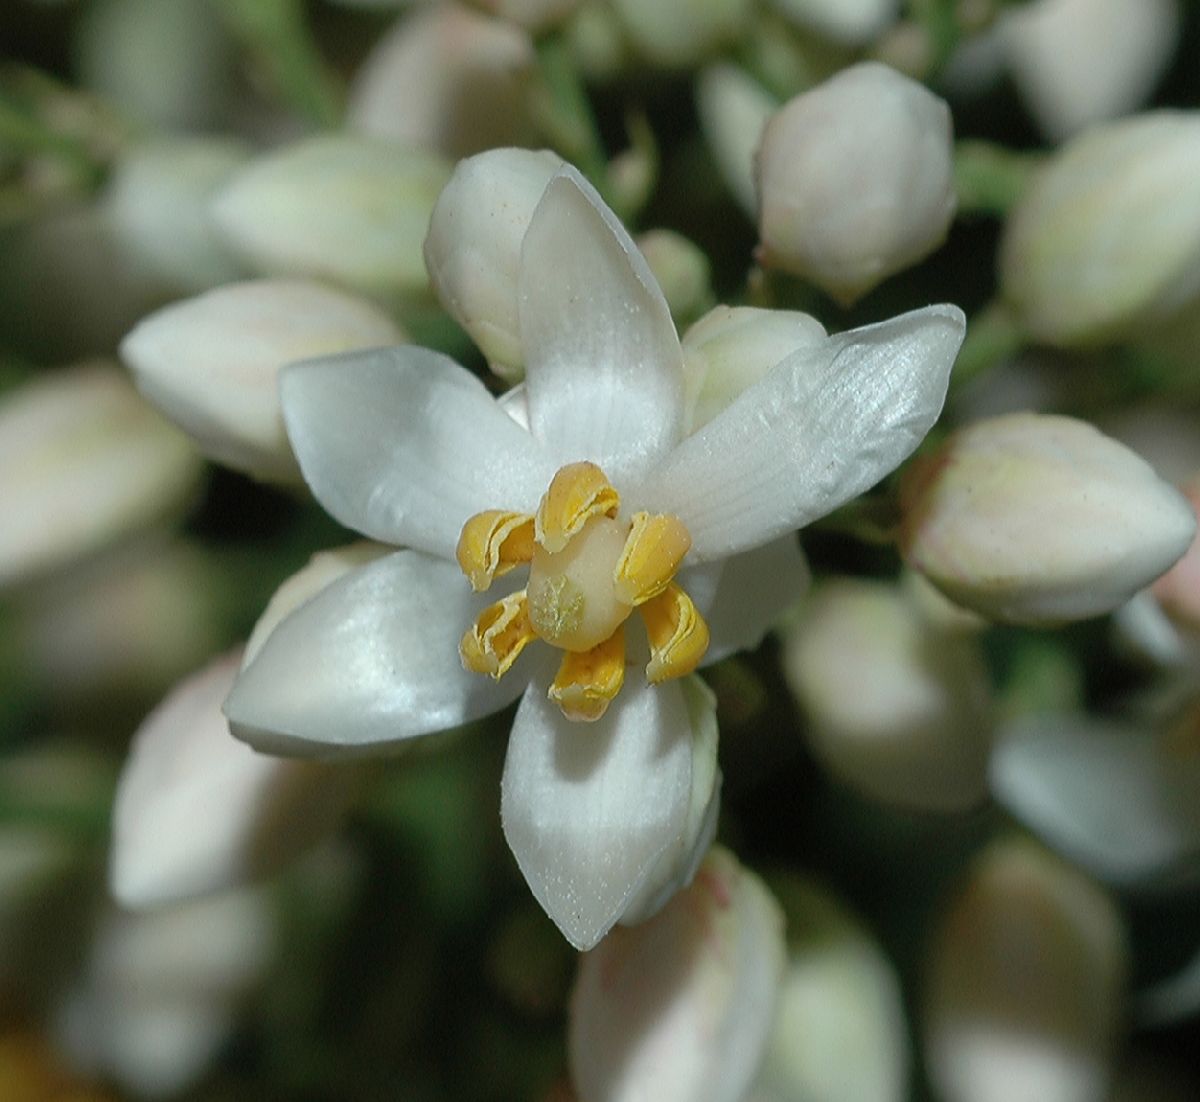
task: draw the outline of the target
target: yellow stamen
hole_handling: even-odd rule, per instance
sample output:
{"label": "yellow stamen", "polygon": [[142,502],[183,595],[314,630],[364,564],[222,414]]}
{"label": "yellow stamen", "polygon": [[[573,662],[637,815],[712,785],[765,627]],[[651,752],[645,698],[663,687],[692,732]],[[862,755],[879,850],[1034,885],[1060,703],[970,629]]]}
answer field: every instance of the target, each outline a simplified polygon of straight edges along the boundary
{"label": "yellow stamen", "polygon": [[622,687],[625,669],[625,647],[623,627],[618,627],[608,639],[588,651],[580,652],[566,652],[548,694],[560,707],[566,718],[576,721],[592,722],[599,719]]}
{"label": "yellow stamen", "polygon": [[651,659],[646,668],[647,680],[652,684],[683,676],[696,668],[709,646],[709,632],[705,622],[686,593],[677,584],[671,583],[662,594],[642,604],[639,609],[645,624],[651,649]]}
{"label": "yellow stamen", "polygon": [[488,510],[472,516],[463,527],[456,550],[457,561],[476,593],[488,589],[495,577],[504,575],[518,565],[530,562],[534,552],[534,520],[527,515],[499,510]]}
{"label": "yellow stamen", "polygon": [[509,669],[525,647],[536,635],[530,622],[528,604],[525,591],[521,590],[488,607],[479,615],[471,629],[464,634],[459,647],[462,664],[469,671],[489,675],[498,681]]}
{"label": "yellow stamen", "polygon": [[546,493],[542,498],[536,514],[534,538],[541,547],[550,552],[562,551],[572,536],[581,530],[590,518],[603,515],[611,518],[617,515],[620,502],[619,496],[599,467],[589,462],[579,462],[562,467],[555,475]]}
{"label": "yellow stamen", "polygon": [[625,603],[636,606],[664,592],[691,546],[690,533],[677,517],[667,514],[652,515],[641,511],[633,516],[631,530],[614,571],[614,580],[617,597]]}

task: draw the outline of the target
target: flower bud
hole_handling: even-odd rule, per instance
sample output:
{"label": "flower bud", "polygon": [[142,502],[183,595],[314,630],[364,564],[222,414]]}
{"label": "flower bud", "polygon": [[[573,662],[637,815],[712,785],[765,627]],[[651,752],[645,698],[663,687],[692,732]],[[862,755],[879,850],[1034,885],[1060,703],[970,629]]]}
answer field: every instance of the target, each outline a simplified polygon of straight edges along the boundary
{"label": "flower bud", "polygon": [[[1200,536],[1194,539],[1181,559],[1152,585],[1152,594],[1169,618],[1191,633],[1200,632]],[[1196,517],[1200,521],[1200,475],[1197,475],[1181,488]]]}
{"label": "flower bud", "polygon": [[737,37],[749,19],[752,6],[750,0],[613,0],[613,5],[630,39],[639,53],[656,65],[678,68],[685,68],[698,62],[721,46]]}
{"label": "flower bud", "polygon": [[[991,789],[997,802],[1048,845],[1099,878],[1124,888],[1152,888],[1194,878],[1200,867],[1200,818],[1195,795],[1200,789],[1200,747],[1194,735],[1200,723],[1200,714],[1194,706],[1175,727],[1161,731],[1069,713],[1031,716],[1008,725],[998,742],[991,766]],[[1112,795],[1120,791],[1120,815],[1113,814]]]}
{"label": "flower bud", "polygon": [[773,6],[798,26],[847,46],[863,46],[875,40],[898,15],[899,0],[772,0]]}
{"label": "flower bud", "polygon": [[760,84],[738,67],[723,62],[706,68],[699,76],[696,86],[696,102],[700,125],[721,177],[739,206],[751,219],[756,215],[757,203],[754,172],[755,153],[759,146],[765,126],[778,105]]}
{"label": "flower bud", "polygon": [[925,257],[942,243],[955,212],[951,118],[947,105],[923,86],[879,63],[862,63],[844,70],[819,86],[792,99],[771,118],[762,136],[756,170],[762,263],[806,277],[843,302],[851,302],[886,278]]}
{"label": "flower bud", "polygon": [[902,476],[900,546],[905,559],[955,601],[1001,622],[1049,625],[1108,613],[1165,571],[1186,551],[1195,533],[1196,520],[1186,500],[1137,455],[1085,422],[1054,415],[1013,414],[979,422],[955,433],[936,451],[913,462]]}
{"label": "flower bud", "polygon": [[689,429],[694,432],[718,414],[746,389],[761,379],[770,369],[795,352],[818,345],[826,339],[825,329],[815,318],[801,312],[721,305],[712,309],[688,329],[682,340],[687,400],[691,411]]}
{"label": "flower bud", "polygon": [[1000,266],[1002,292],[1032,339],[1062,347],[1082,346],[1119,338],[1136,326],[1175,311],[1200,293],[1200,199],[1192,185],[1200,172],[1200,113],[1161,111],[1092,129],[1066,146],[1038,172],[1008,220],[1001,245]]}
{"label": "flower bud", "polygon": [[1169,62],[1176,46],[1181,12],[1177,0],[1039,0],[1012,9],[1003,17],[1001,34],[1014,80],[1044,136],[1057,143],[1093,124],[1124,115],[1146,102]]}
{"label": "flower bud", "polygon": [[676,893],[691,883],[715,836],[720,799],[721,775],[717,762],[718,733],[715,696],[703,681],[690,676],[682,682],[692,734],[692,790],[685,827],[680,837],[667,847],[646,879],[629,902],[619,921],[622,925],[631,926],[645,921],[663,909]]}
{"label": "flower bud", "polygon": [[815,591],[785,633],[784,674],[808,717],[808,738],[814,754],[835,775],[869,797],[908,808],[935,811],[959,811],[980,803],[985,796],[991,728],[988,679],[977,641],[969,635],[945,633],[929,626],[902,592],[888,584],[844,578],[827,583]]}
{"label": "flower bud", "polygon": [[723,849],[712,850],[692,884],[651,921],[635,928],[615,928],[594,950],[581,956],[568,1025],[569,1062],[580,1102],[620,1102],[651,1098],[661,1102],[739,1102],[750,1084],[765,1051],[785,956],[782,912],[763,884]]}
{"label": "flower bud", "polygon": [[209,458],[263,479],[301,482],[299,470],[286,436],[278,396],[277,379],[280,369],[291,362],[350,350],[398,344],[406,338],[400,329],[375,305],[317,282],[278,279],[233,283],[164,308],[142,320],[122,342],[119,351],[144,396],[186,431]]}
{"label": "flower bud", "polygon": [[[483,15],[457,3],[437,3],[407,14],[381,39],[361,67],[350,89],[346,120],[351,129],[418,149],[434,150],[454,160],[491,147],[526,143],[532,136],[524,86],[536,60],[529,35],[513,24]],[[545,7],[531,0],[524,7]]]}
{"label": "flower bud", "polygon": [[423,252],[432,284],[442,304],[476,342],[495,371],[507,379],[519,378],[524,368],[518,316],[517,281],[521,245],[535,209],[552,177],[564,163],[555,153],[498,148],[460,162],[434,205]]}
{"label": "flower bud", "polygon": [[689,239],[671,230],[655,229],[639,235],[636,241],[666,299],[672,315],[678,325],[696,318],[712,305],[713,298],[711,279],[711,266],[705,253]]}
{"label": "flower bud", "polygon": [[0,526],[0,586],[9,585],[72,563],[181,511],[195,492],[202,465],[190,443],[143,401],[116,366],[95,363],[46,373],[5,396],[0,404],[0,498],[4,503],[4,522]]}
{"label": "flower bud", "polygon": [[476,4],[498,17],[520,25],[531,31],[540,31],[560,22],[574,11],[582,0],[473,0]]}
{"label": "flower bud", "polygon": [[446,164],[433,154],[397,148],[377,140],[342,133],[311,138],[261,156],[236,174],[216,198],[212,209],[219,231],[244,260],[262,274],[325,278],[371,295],[392,298],[421,292],[427,284],[420,247],[436,196],[450,174]]}
{"label": "flower bud", "polygon": [[17,631],[26,667],[40,685],[52,689],[56,701],[95,697],[151,700],[222,645],[224,638],[219,599],[226,582],[216,564],[196,547],[147,539],[120,549],[28,593],[20,603]]}
{"label": "flower bud", "polygon": [[956,1102],[1010,1102],[1014,1099],[1037,1099],[1041,1102],[1086,1102],[1105,1097],[1127,968],[1125,938],[1117,910],[1111,900],[1081,875],[1025,842],[995,844],[978,861],[965,888],[948,913],[936,942],[926,1003],[925,1034],[926,1063],[939,1097]]}
{"label": "flower bud", "polygon": [[98,93],[134,121],[167,131],[196,130],[216,125],[225,111],[229,85],[234,74],[235,51],[222,23],[205,0],[98,0],[80,13],[75,51],[83,85]]}
{"label": "flower bud", "polygon": [[125,1090],[140,1098],[180,1094],[202,1075],[232,1031],[238,1003],[258,984],[275,953],[276,932],[265,895],[242,892],[135,916],[115,911],[105,916],[96,935],[86,972],[59,1010],[57,1028],[60,1046],[83,1072],[113,1077]]}
{"label": "flower bud", "polygon": [[211,225],[208,208],[211,195],[248,157],[247,151],[237,142],[215,139],[175,139],[134,149],[118,161],[104,197],[105,209],[119,246],[153,282],[178,294],[195,293],[238,278],[241,271]]}
{"label": "flower bud", "polygon": [[900,987],[895,971],[876,943],[839,901],[814,882],[792,877],[771,883],[787,916],[788,961],[779,995],[771,1040],[755,1085],[743,1102],[847,1102],[851,1100],[902,1102],[907,1096],[909,1056],[908,1035]]}
{"label": "flower bud", "polygon": [[264,756],[233,738],[220,708],[239,671],[242,656],[240,647],[178,684],[137,730],[115,796],[109,882],[114,899],[129,908],[156,907],[244,884],[272,873],[334,829],[358,792],[363,775],[359,769]]}

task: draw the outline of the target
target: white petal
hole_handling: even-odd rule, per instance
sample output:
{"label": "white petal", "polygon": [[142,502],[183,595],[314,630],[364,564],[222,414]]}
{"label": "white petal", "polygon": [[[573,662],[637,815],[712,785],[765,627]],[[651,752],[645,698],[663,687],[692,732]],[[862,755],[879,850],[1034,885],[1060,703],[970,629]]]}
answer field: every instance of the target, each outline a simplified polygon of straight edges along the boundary
{"label": "white petal", "polygon": [[676,843],[686,829],[691,790],[692,742],[687,711],[679,685],[627,684],[603,718],[592,724],[567,721],[546,695],[546,685],[537,680],[523,698],[513,726],[502,783],[502,814],[505,836],[535,897],[571,943],[583,951],[594,946],[620,917],[666,848]]}
{"label": "white petal", "polygon": [[413,345],[334,357],[289,367],[281,377],[282,402],[289,435],[306,480],[323,506],[342,523],[384,542],[405,545],[451,559],[464,522],[475,513],[492,507],[532,513],[556,470],[526,432],[501,410],[480,381],[442,354]]}
{"label": "white petal", "polygon": [[234,886],[271,873],[336,826],[362,781],[362,770],[344,765],[337,767],[260,755],[232,737],[220,708],[237,675],[241,648],[209,665],[176,687],[138,729],[120,779],[114,803],[110,879],[111,894],[126,908],[155,906]]}
{"label": "white petal", "polygon": [[462,635],[483,605],[500,594],[474,595],[456,565],[410,551],[401,551],[344,575],[279,624],[238,679],[224,706],[234,734],[261,751],[307,756],[373,753],[413,736],[450,728],[497,710],[516,698],[526,683],[517,669],[499,682],[463,670],[457,648]]}
{"label": "white petal", "polygon": [[1102,879],[1122,885],[1146,884],[1200,871],[1200,760],[1172,749],[1168,741],[1149,732],[1075,715],[1034,717],[1010,729],[994,750],[990,772],[991,791],[999,803],[1049,844]]}
{"label": "white petal", "polygon": [[734,556],[723,563],[710,608],[701,610],[710,629],[710,645],[704,659],[705,665],[710,664],[738,651],[756,648],[767,632],[787,609],[802,597],[809,585],[811,578],[807,563],[794,534],[789,533],[760,547]]}
{"label": "white petal", "polygon": [[632,497],[631,506],[676,514],[686,523],[693,540],[691,556],[699,561],[747,550],[819,518],[873,485],[910,455],[940,414],[951,367],[963,337],[965,318],[955,306],[934,306],[829,338],[827,342],[789,357],[697,433],[685,439]]}
{"label": "white petal", "polygon": [[519,305],[532,433],[562,462],[590,458],[615,482],[641,472],[676,442],[681,434],[683,397],[682,356],[668,306],[642,255],[619,222],[587,182],[569,165],[549,183],[524,239],[519,276]]}

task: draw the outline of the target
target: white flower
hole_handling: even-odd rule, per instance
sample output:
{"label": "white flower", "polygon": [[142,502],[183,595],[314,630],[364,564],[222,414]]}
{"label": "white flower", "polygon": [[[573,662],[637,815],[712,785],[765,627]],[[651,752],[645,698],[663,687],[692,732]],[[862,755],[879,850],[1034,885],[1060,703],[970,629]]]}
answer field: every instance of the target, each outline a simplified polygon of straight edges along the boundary
{"label": "white flower", "polygon": [[[662,295],[632,240],[582,177],[568,166],[551,180],[523,238],[517,283],[526,387],[500,403],[467,371],[435,352],[410,346],[294,365],[281,376],[283,412],[302,471],[317,497],[338,520],[372,537],[404,548],[338,580],[280,624],[238,680],[225,706],[235,732],[260,749],[291,754],[367,753],[486,715],[521,697],[508,750],[501,797],[505,834],[535,895],[574,945],[592,947],[661,870],[657,862],[668,851],[691,857],[684,839],[694,825],[693,738],[680,678],[699,662],[754,643],[803,583],[804,565],[790,533],[872,485],[911,452],[938,414],[964,322],[956,307],[934,307],[833,338],[788,357],[702,429],[686,438],[680,344]],[[648,631],[628,631],[630,659],[648,670],[626,678],[625,623],[636,604]],[[521,590],[508,572],[532,560],[528,585]],[[475,594],[501,575],[497,604]]]}

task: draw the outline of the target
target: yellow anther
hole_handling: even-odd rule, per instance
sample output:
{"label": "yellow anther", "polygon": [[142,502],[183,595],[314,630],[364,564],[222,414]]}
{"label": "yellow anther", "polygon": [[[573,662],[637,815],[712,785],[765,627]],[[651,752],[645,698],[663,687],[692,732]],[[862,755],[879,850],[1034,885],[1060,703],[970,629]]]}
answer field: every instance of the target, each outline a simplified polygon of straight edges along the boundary
{"label": "yellow anther", "polygon": [[598,516],[615,517],[619,509],[620,497],[599,467],[591,462],[579,462],[562,467],[555,475],[546,493],[542,498],[536,514],[534,538],[541,547],[550,552],[560,552],[572,537],[581,530],[590,518]]}
{"label": "yellow anther", "polygon": [[632,528],[614,571],[615,588],[618,599],[628,604],[636,606],[664,592],[691,546],[691,539],[686,527],[677,517],[667,514],[652,515],[646,512],[639,512],[632,517]]}
{"label": "yellow anther", "polygon": [[709,633],[707,625],[688,596],[677,584],[671,583],[662,594],[642,604],[639,609],[645,624],[651,650],[651,659],[646,668],[646,679],[652,684],[683,676],[697,667],[709,645]]}
{"label": "yellow anther", "polygon": [[535,546],[533,538],[534,525],[533,518],[523,514],[498,510],[490,510],[473,515],[462,528],[456,551],[458,564],[476,592],[487,590],[495,577],[504,575],[518,565],[532,561]]}
{"label": "yellow anther", "polygon": [[507,672],[527,644],[536,637],[530,621],[526,594],[523,590],[512,594],[485,609],[462,638],[459,649],[462,663],[466,670],[489,675],[497,681]]}
{"label": "yellow anther", "polygon": [[618,627],[608,639],[588,651],[565,653],[557,674],[549,690],[549,697],[558,704],[566,718],[576,721],[592,722],[599,719],[622,687],[625,669],[625,648],[623,627]]}

